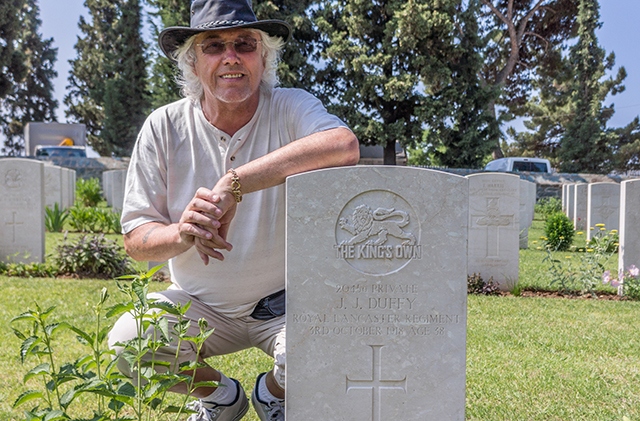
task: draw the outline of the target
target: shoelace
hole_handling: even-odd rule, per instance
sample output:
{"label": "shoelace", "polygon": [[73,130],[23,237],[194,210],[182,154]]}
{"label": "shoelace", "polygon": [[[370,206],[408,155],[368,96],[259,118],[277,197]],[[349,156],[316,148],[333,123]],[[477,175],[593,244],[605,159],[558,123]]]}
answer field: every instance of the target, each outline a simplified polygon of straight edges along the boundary
{"label": "shoelace", "polygon": [[268,413],[269,419],[273,421],[284,421],[284,409],[281,401],[272,401],[267,404],[269,408]]}

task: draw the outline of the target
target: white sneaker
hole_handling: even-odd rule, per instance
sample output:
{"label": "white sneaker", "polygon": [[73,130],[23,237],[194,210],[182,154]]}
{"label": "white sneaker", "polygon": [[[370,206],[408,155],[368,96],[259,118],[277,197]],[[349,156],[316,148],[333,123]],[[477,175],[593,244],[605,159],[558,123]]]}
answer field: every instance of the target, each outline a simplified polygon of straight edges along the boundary
{"label": "white sneaker", "polygon": [[285,413],[284,400],[277,399],[267,402],[262,399],[259,394],[259,390],[258,386],[262,377],[267,373],[262,373],[257,377],[251,400],[255,410],[258,416],[261,421],[285,421]]}
{"label": "white sneaker", "polygon": [[205,407],[199,399],[188,404],[187,408],[197,413],[190,415],[187,421],[240,421],[248,410],[249,406],[246,395],[242,387],[236,379],[230,379],[237,385],[237,396],[234,402],[228,405],[215,405],[211,408]]}

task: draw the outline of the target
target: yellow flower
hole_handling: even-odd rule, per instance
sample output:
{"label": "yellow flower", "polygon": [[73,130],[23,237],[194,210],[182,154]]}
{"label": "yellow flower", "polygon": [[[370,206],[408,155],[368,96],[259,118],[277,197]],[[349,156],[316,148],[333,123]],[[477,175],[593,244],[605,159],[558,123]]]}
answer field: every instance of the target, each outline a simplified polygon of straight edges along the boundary
{"label": "yellow flower", "polygon": [[575,234],[579,235],[583,235],[585,233],[583,231],[579,231]]}
{"label": "yellow flower", "polygon": [[565,259],[570,259],[573,257],[569,256],[565,256]]}
{"label": "yellow flower", "polygon": [[590,253],[594,251],[594,249],[590,248],[586,249],[586,251]]}
{"label": "yellow flower", "polygon": [[532,243],[532,244],[536,244],[539,242],[537,240],[533,240]]}
{"label": "yellow flower", "polygon": [[536,247],[537,250],[541,250],[544,249],[540,246]]}
{"label": "yellow flower", "polygon": [[618,230],[614,229],[610,231],[611,234],[615,234],[618,233]]}
{"label": "yellow flower", "polygon": [[599,223],[594,225],[597,227],[605,227],[605,224],[603,223]]}
{"label": "yellow flower", "polygon": [[606,231],[606,228],[602,227],[601,226],[600,231]]}

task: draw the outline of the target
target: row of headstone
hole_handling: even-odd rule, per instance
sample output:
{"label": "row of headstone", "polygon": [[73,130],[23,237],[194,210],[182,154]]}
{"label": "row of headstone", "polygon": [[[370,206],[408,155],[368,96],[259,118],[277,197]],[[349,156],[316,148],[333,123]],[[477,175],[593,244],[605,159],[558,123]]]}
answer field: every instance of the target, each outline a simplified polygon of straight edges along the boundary
{"label": "row of headstone", "polygon": [[58,166],[45,162],[44,171],[45,206],[53,209],[56,203],[60,209],[67,209],[73,206],[75,201],[76,171],[74,170]]}
{"label": "row of headstone", "polygon": [[102,172],[102,187],[103,193],[108,205],[118,212],[122,211],[124,196],[126,177],[127,170],[111,170]]}
{"label": "row of headstone", "polygon": [[466,294],[467,276],[474,272],[498,282],[504,290],[517,283],[520,231],[531,223],[535,201],[535,184],[521,181],[517,175],[501,173],[481,173],[464,177],[432,170],[402,167],[361,166],[321,170],[289,177],[287,181],[287,357],[286,418],[297,420],[345,420],[354,421],[407,420],[464,420],[465,396]]}
{"label": "row of headstone", "polygon": [[[619,231],[619,269],[627,270],[632,264],[640,268],[640,215],[638,211],[640,203],[640,179],[622,181],[620,184],[608,182],[598,183],[584,183],[563,185],[562,196],[563,211],[574,221],[574,225],[577,230],[584,230],[588,240],[602,232],[609,232],[614,229]],[[600,231],[599,224],[604,224],[604,231]]]}

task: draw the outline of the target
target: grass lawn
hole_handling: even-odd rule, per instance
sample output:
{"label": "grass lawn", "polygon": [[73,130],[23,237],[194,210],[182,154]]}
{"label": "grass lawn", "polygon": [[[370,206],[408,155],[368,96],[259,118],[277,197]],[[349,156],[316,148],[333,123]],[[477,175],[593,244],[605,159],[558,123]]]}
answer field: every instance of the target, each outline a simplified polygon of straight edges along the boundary
{"label": "grass lawn", "polygon": [[[529,298],[513,296],[470,296],[468,302],[467,379],[466,419],[492,421],[549,420],[640,420],[640,338],[638,326],[640,302],[584,299]],[[21,411],[11,409],[12,403],[21,392],[36,385],[23,385],[22,378],[26,370],[19,360],[19,341],[11,332],[9,320],[38,303],[44,308],[56,304],[56,320],[65,320],[84,328],[91,325],[91,308],[98,298],[100,289],[106,285],[112,295],[111,299],[114,303],[119,294],[113,281],[25,278],[0,277],[0,288],[4,293],[0,301],[0,336],[6,339],[0,343],[0,413],[0,421],[21,421]],[[547,267],[542,261],[547,253],[536,249],[536,242],[541,235],[541,222],[537,220],[530,232],[530,249],[520,251],[520,281],[523,288],[551,289]],[[218,357],[210,362],[231,376],[239,379],[249,394],[256,374],[270,369],[271,360],[259,351],[252,350],[231,356]],[[68,361],[76,358],[82,350],[73,337],[63,338],[59,351]],[[579,262],[579,252],[557,254],[568,261]],[[258,421],[252,408],[245,420]],[[613,257],[607,264],[614,271],[618,266]],[[166,284],[153,284],[154,289],[166,288]]]}

